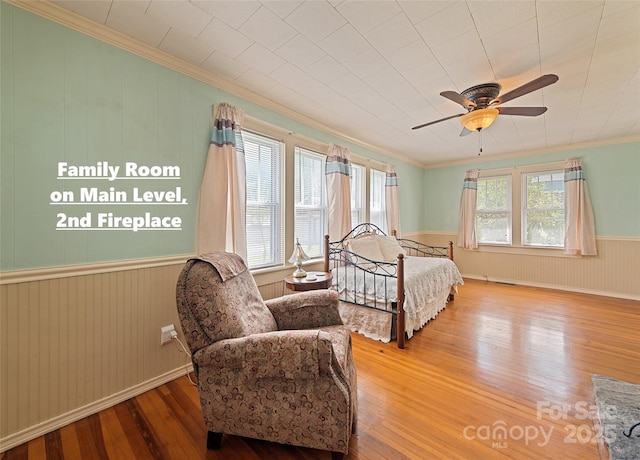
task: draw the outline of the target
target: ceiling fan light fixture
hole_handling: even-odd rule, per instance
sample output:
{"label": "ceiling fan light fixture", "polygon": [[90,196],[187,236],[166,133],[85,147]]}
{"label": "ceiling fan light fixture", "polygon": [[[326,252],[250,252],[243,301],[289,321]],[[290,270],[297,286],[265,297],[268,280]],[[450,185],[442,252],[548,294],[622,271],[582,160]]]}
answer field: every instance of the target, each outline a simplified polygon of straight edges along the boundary
{"label": "ceiling fan light fixture", "polygon": [[461,116],[460,119],[461,124],[469,131],[479,131],[488,127],[492,124],[499,114],[499,110],[495,108],[484,108],[475,110]]}

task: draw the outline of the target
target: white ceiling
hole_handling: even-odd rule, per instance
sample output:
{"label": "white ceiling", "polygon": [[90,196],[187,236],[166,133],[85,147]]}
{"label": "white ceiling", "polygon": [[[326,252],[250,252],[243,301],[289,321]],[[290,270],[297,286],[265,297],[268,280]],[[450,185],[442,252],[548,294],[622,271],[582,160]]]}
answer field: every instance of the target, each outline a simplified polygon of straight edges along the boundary
{"label": "white ceiling", "polygon": [[546,106],[549,110],[540,117],[519,117],[502,115],[482,134],[483,155],[509,154],[640,135],[640,1],[407,1],[313,0],[309,1],[101,0],[57,0],[53,2],[231,81],[240,86],[378,148],[427,164],[478,157],[478,133],[459,138],[461,127],[458,118],[413,131],[410,127],[466,111],[462,107],[438,94],[446,89],[460,92],[473,85],[496,81],[503,86],[502,94],[546,73],[558,74],[558,83],[508,102],[504,106]]}

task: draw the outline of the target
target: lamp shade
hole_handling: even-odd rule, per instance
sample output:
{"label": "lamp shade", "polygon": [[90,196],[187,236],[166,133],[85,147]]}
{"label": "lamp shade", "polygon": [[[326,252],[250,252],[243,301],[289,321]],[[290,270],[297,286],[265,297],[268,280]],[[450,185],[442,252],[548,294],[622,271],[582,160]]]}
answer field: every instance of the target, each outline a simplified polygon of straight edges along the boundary
{"label": "lamp shade", "polygon": [[304,262],[310,259],[304,251],[298,239],[297,238],[294,247],[291,257],[287,260],[291,263],[295,264],[300,262]]}
{"label": "lamp shade", "polygon": [[483,109],[478,109],[470,112],[460,117],[461,124],[469,131],[478,131],[489,127],[497,117],[499,113],[499,110],[494,108],[487,108]]}

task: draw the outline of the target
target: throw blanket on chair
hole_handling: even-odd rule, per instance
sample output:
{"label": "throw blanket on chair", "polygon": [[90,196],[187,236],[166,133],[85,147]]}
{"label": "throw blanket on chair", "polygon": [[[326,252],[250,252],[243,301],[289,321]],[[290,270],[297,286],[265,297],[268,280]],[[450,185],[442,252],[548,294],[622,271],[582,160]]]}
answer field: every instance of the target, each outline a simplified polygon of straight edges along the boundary
{"label": "throw blanket on chair", "polygon": [[211,264],[216,270],[220,276],[223,282],[236,276],[244,272],[246,268],[244,261],[239,255],[233,253],[219,252],[211,253],[203,254],[188,260],[200,260]]}

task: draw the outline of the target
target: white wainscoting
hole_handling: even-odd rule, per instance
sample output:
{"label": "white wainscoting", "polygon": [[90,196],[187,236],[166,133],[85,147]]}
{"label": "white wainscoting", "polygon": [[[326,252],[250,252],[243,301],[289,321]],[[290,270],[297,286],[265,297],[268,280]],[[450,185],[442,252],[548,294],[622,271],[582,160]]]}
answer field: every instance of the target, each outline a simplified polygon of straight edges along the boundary
{"label": "white wainscoting", "polygon": [[[459,248],[454,244],[454,260],[460,271],[465,277],[556,289],[637,300],[640,300],[640,238],[597,237],[598,256],[592,257],[574,257],[538,255],[521,252],[472,251]],[[456,241],[457,234],[426,232],[408,237],[430,244],[446,246],[448,241]]]}
{"label": "white wainscoting", "polygon": [[175,289],[177,278],[186,258],[166,258],[164,264],[158,260],[122,262],[114,269],[114,263],[3,273],[0,294],[0,450],[5,450],[71,422],[127,399],[186,373],[190,360],[172,343],[160,346],[160,327],[173,323],[182,339],[175,301]]}
{"label": "white wainscoting", "polygon": [[[163,325],[174,324],[182,340],[175,302],[175,287],[178,275],[188,256],[3,273],[0,288],[0,452],[122,401],[186,373],[190,360],[172,344],[160,346],[159,331]],[[594,258],[547,257],[531,255],[465,251],[456,247],[454,259],[464,276],[499,281],[640,300],[640,238],[598,238],[598,256]],[[265,299],[287,294],[281,280],[288,269],[282,269],[275,273],[256,275],[261,293]],[[455,234],[425,232],[406,236],[429,244],[446,245],[449,240],[455,240]]]}

